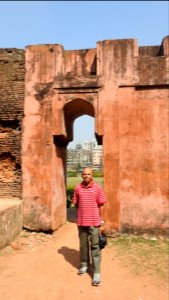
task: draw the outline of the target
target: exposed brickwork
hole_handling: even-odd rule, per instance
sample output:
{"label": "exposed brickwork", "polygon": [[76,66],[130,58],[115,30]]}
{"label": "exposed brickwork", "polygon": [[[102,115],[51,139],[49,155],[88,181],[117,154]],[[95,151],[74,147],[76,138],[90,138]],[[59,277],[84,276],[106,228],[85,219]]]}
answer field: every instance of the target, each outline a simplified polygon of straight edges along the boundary
{"label": "exposed brickwork", "polygon": [[0,197],[6,197],[4,198],[13,197],[21,197],[21,128],[21,124],[23,116],[24,92],[24,79],[25,69],[24,54],[24,50],[14,49],[0,49]]}
{"label": "exposed brickwork", "polygon": [[139,56],[142,57],[154,57],[161,56],[163,54],[162,51],[162,47],[160,46],[141,46],[143,47],[139,47]]}

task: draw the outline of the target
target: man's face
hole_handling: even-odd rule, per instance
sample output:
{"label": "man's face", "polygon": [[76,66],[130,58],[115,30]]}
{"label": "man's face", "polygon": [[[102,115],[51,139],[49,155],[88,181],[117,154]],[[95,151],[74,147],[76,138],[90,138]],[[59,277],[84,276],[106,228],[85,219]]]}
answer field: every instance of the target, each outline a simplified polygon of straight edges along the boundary
{"label": "man's face", "polygon": [[83,180],[85,183],[89,183],[93,178],[92,170],[89,168],[85,168],[83,171],[82,176]]}

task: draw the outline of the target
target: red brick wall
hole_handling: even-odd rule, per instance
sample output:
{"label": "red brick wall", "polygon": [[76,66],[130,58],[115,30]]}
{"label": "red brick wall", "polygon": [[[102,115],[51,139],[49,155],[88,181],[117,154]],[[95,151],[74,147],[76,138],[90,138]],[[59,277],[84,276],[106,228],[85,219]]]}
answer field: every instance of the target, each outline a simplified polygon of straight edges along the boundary
{"label": "red brick wall", "polygon": [[14,49],[0,49],[0,198],[13,197],[21,197],[21,130],[23,113],[24,95],[24,72],[25,74],[24,50]]}

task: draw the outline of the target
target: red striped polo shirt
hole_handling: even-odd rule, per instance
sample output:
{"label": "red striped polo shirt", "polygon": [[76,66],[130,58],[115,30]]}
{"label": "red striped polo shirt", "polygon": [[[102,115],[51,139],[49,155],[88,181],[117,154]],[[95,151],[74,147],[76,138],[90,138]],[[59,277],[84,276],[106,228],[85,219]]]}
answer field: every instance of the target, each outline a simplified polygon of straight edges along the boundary
{"label": "red striped polo shirt", "polygon": [[102,189],[98,184],[93,181],[87,186],[83,185],[83,182],[76,187],[74,191],[73,200],[73,202],[77,208],[77,222],[78,226],[99,226],[101,222],[100,210],[99,207],[105,203],[105,198],[104,193]]}

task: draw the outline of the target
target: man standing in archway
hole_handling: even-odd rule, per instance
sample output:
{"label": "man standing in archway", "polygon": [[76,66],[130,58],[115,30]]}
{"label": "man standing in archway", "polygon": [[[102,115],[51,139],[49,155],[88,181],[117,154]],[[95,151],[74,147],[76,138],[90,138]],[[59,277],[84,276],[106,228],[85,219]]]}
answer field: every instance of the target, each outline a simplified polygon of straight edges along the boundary
{"label": "man standing in archway", "polygon": [[101,251],[99,245],[99,235],[101,226],[103,222],[101,216],[102,218],[102,208],[105,202],[105,197],[104,193],[102,189],[93,179],[93,173],[91,168],[84,168],[82,174],[83,181],[76,187],[74,191],[73,202],[76,207],[77,211],[77,221],[79,237],[80,247],[80,261],[81,265],[78,274],[82,275],[89,270],[90,262],[90,254],[92,260],[93,274],[92,285],[96,286],[100,285],[101,281],[101,267],[100,269],[101,261]]}

